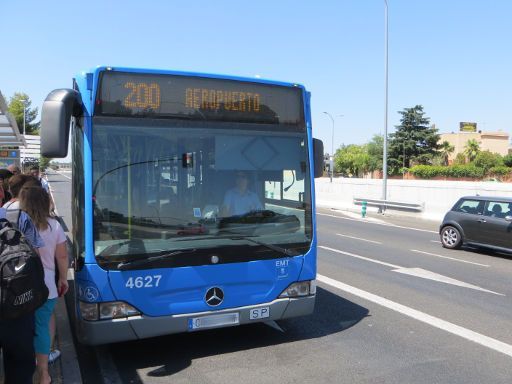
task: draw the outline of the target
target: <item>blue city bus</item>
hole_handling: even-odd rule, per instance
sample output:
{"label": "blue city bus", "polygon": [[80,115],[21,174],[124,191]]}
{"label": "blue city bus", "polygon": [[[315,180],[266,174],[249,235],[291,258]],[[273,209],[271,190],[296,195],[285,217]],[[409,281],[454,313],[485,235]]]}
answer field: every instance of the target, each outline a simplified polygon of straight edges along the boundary
{"label": "blue city bus", "polygon": [[41,127],[41,152],[49,158],[65,157],[71,139],[72,155],[72,226],[77,336],[82,343],[94,345],[146,338],[175,333],[279,320],[313,313],[315,299],[316,251],[314,180],[323,172],[323,143],[312,136],[309,94],[302,85],[236,77],[159,70],[100,67],[75,77],[72,89],[56,89],[49,94],[43,104]]}

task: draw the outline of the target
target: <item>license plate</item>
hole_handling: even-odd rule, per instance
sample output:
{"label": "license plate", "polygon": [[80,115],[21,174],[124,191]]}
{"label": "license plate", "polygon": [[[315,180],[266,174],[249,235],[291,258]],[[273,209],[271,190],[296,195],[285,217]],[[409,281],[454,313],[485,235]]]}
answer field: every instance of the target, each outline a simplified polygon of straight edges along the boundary
{"label": "license plate", "polygon": [[213,328],[222,326],[235,325],[239,325],[239,312],[236,313],[218,314],[206,316],[191,318],[188,321],[188,326],[189,330],[203,329],[208,328]]}
{"label": "license plate", "polygon": [[250,320],[254,320],[259,319],[268,318],[270,314],[269,307],[261,307],[263,308],[258,308],[250,310]]}

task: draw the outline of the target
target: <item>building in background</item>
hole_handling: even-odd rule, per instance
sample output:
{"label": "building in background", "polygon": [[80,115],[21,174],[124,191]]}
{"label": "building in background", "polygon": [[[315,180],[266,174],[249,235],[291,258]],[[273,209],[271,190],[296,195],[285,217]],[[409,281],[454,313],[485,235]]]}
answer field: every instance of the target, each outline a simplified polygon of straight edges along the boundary
{"label": "building in background", "polygon": [[480,150],[484,151],[487,150],[494,153],[497,153],[503,156],[508,155],[510,146],[509,141],[510,137],[508,133],[502,131],[492,132],[487,132],[477,131],[473,132],[469,131],[456,132],[440,134],[440,143],[447,141],[455,148],[454,152],[449,155],[449,162],[452,162],[459,153],[464,153],[467,142],[473,139],[479,142]]}

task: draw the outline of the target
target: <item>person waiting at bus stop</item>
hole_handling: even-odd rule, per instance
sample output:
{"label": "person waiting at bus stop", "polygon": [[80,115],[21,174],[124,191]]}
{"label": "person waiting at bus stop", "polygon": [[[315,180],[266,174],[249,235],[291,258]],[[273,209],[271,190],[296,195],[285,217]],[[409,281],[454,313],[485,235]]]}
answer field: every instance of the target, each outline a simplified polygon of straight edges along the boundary
{"label": "person waiting at bus stop", "polygon": [[[4,384],[32,384],[35,367],[34,338],[34,313],[12,320],[0,320],[0,349],[2,350],[5,375],[5,379]],[[39,249],[44,245],[44,243],[31,218],[26,212],[21,211],[18,220],[18,227],[32,247],[39,253]],[[0,210],[0,218],[5,218],[7,209],[3,207]]]}
{"label": "person waiting at bus stop", "polygon": [[[51,343],[55,333],[55,322],[50,321],[56,302],[56,298],[65,294],[68,289],[67,275],[68,261],[66,243],[66,237],[60,223],[54,218],[50,216],[50,195],[37,183],[29,182],[24,185],[19,196],[21,208],[29,214],[32,219],[44,242],[44,246],[39,249],[42,262],[44,267],[45,281],[49,291],[48,301],[35,311],[35,333],[34,344],[36,356],[39,384],[47,384],[52,381],[48,371],[48,365]],[[58,280],[56,284],[56,269],[58,273]]]}
{"label": "person waiting at bus stop", "polygon": [[13,176],[12,172],[11,172],[7,169],[0,169],[0,207],[4,205],[7,201],[9,201],[12,197],[9,191],[8,182],[9,178]]}
{"label": "person waiting at bus stop", "polygon": [[248,189],[249,181],[248,173],[239,170],[236,174],[236,178],[235,187],[227,191],[224,198],[222,210],[222,216],[226,217],[236,215],[242,215],[251,211],[260,210],[262,209],[262,205],[256,193]]}
{"label": "person waiting at bus stop", "polygon": [[31,176],[35,177],[40,183],[44,190],[48,193],[50,192],[49,189],[49,185],[47,180],[40,175],[40,170],[38,166],[34,166],[32,167],[31,167],[29,172]]}
{"label": "person waiting at bus stop", "polygon": [[9,191],[12,197],[8,201],[4,203],[3,207],[7,209],[19,209],[19,204],[18,197],[20,192],[22,188],[27,182],[31,181],[37,183],[36,179],[29,175],[20,174],[16,174],[9,179],[8,183]]}
{"label": "person waiting at bus stop", "polygon": [[7,168],[13,175],[16,175],[21,174],[21,170],[20,167],[14,164],[10,164]]}
{"label": "person waiting at bus stop", "polygon": [[50,212],[54,212],[55,206],[55,205],[52,194],[51,194],[48,181],[43,177],[41,176],[39,167],[38,166],[34,166],[30,168],[30,175],[36,179],[37,179],[40,184],[44,190],[48,193],[50,200]]}

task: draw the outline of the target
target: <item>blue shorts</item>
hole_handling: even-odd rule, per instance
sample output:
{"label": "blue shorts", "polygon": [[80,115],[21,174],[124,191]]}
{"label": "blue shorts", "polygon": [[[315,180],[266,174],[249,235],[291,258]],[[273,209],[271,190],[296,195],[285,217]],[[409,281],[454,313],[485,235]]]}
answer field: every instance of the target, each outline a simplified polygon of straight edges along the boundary
{"label": "blue shorts", "polygon": [[44,354],[48,355],[50,353],[51,343],[49,324],[51,315],[52,315],[57,299],[48,299],[41,307],[36,310],[35,315],[35,331],[34,344],[35,352],[39,354]]}

